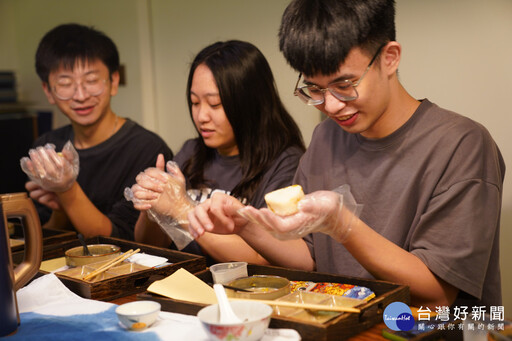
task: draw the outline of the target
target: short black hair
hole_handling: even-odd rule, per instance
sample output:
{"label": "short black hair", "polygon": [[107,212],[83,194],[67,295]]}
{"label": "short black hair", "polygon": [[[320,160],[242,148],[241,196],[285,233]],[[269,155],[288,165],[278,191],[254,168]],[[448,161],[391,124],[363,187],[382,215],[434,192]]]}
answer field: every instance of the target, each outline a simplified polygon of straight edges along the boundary
{"label": "short black hair", "polygon": [[48,83],[48,78],[50,73],[62,66],[67,69],[73,70],[77,61],[85,63],[99,60],[105,64],[109,71],[110,77],[114,72],[119,70],[119,54],[116,46],[112,40],[102,32],[90,27],[74,23],[70,23],[57,26],[45,34],[38,46],[36,53],[36,61],[35,65],[37,74],[43,82]]}
{"label": "short black hair", "polygon": [[296,70],[308,76],[312,76],[316,74],[329,75],[335,73],[343,62],[352,48],[359,47],[369,55],[373,55],[383,44],[395,40],[395,0],[293,0],[288,6],[283,14],[279,34],[279,46],[289,64]]}

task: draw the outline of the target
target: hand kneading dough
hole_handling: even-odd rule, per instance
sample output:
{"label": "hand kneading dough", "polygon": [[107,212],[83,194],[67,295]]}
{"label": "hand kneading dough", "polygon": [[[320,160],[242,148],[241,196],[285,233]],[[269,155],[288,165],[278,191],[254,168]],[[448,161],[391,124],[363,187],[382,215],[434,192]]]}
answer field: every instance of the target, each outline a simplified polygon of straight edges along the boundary
{"label": "hand kneading dough", "polygon": [[304,193],[300,185],[292,185],[266,194],[264,198],[267,204],[268,208],[278,215],[283,216],[292,215],[298,211],[298,202],[304,197]]}

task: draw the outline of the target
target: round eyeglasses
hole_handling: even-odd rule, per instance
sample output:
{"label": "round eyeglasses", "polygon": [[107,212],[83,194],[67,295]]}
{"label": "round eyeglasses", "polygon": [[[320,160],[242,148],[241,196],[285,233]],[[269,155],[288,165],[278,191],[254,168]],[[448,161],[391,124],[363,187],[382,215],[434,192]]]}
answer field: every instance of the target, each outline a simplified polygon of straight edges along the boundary
{"label": "round eyeglasses", "polygon": [[335,97],[341,101],[351,101],[357,99],[359,95],[356,88],[368,72],[382,49],[386,45],[381,45],[369,63],[367,67],[359,79],[354,83],[349,80],[342,80],[328,84],[327,88],[321,88],[315,85],[306,85],[299,87],[299,83],[302,76],[300,72],[297,82],[295,86],[294,95],[299,97],[304,102],[308,105],[317,105],[322,104],[325,100],[325,92],[328,91]]}
{"label": "round eyeglasses", "polygon": [[72,98],[75,94],[79,86],[81,86],[83,91],[92,96],[98,96],[102,94],[105,89],[106,79],[95,77],[92,78],[86,78],[80,81],[80,84],[76,81],[70,78],[64,78],[60,79],[53,87],[53,91],[56,97],[62,100],[68,100]]}

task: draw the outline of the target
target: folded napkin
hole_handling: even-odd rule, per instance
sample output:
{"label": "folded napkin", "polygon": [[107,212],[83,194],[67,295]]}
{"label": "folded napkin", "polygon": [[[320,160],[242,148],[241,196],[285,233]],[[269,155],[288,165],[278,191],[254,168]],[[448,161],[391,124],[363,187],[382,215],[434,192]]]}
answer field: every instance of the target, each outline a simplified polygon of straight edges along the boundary
{"label": "folded napkin", "polygon": [[[21,323],[16,334],[9,337],[9,341],[18,340],[46,340],[50,341],[67,340],[88,340],[92,339],[125,340],[190,340],[207,341],[208,337],[197,317],[193,316],[168,312],[160,312],[158,320],[148,329],[138,332],[128,331],[121,325],[115,313],[117,305],[110,303],[81,298],[72,292],[53,274],[48,274],[37,279],[17,292],[17,297]],[[300,340],[300,336],[295,330],[287,329],[268,329],[262,341],[291,341]]]}
{"label": "folded napkin", "polygon": [[129,257],[127,260],[132,263],[137,263],[137,264],[149,267],[156,267],[162,265],[169,264],[171,263],[167,263],[168,259],[163,257],[151,255],[143,253],[138,253]]}

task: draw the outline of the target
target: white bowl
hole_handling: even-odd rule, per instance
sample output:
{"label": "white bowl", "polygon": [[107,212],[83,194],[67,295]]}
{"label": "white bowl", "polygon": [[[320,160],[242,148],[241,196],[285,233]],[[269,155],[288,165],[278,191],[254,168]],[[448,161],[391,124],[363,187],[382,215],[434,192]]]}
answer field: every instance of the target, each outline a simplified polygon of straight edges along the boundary
{"label": "white bowl", "polygon": [[161,309],[160,303],[152,301],[136,301],[124,304],[123,304],[116,308],[116,313],[121,323],[127,328],[131,330],[142,330],[148,327],[153,324],[156,320],[158,316]]}
{"label": "white bowl", "polygon": [[217,341],[233,340],[246,341],[260,340],[263,336],[269,324],[273,310],[270,306],[259,302],[243,301],[230,301],[233,311],[243,322],[232,324],[221,324],[219,321],[220,317],[218,304],[210,305],[201,309],[197,315],[210,339]]}

